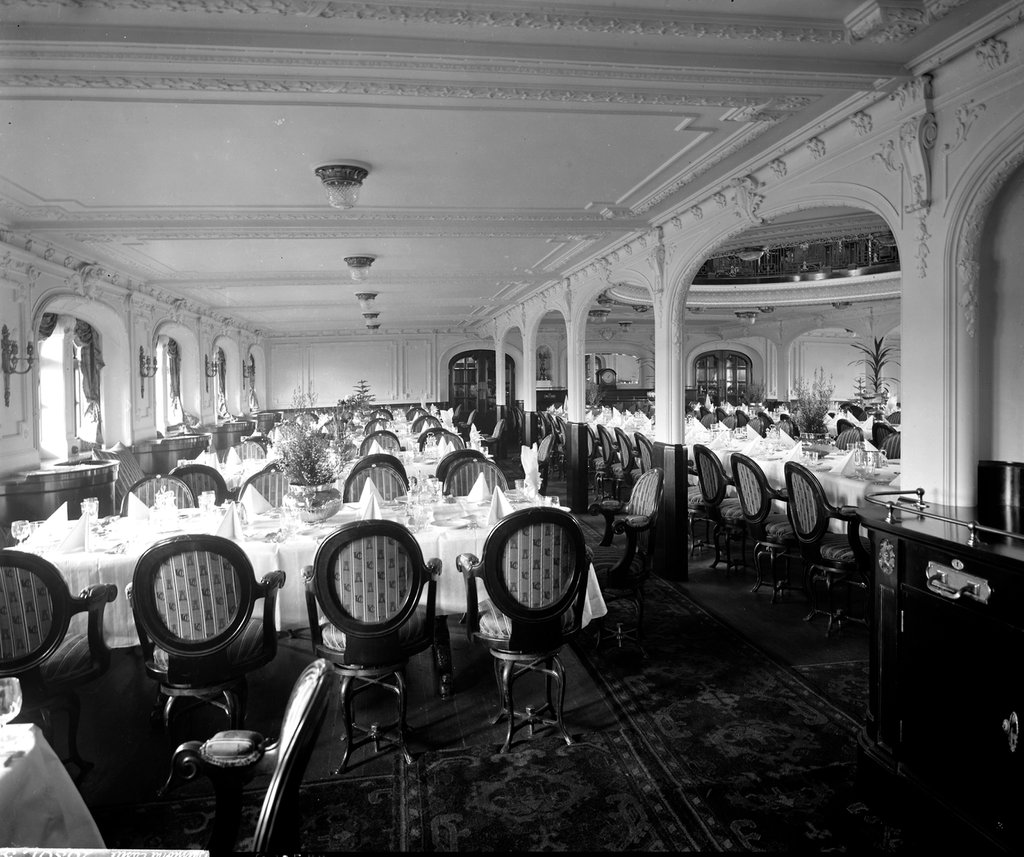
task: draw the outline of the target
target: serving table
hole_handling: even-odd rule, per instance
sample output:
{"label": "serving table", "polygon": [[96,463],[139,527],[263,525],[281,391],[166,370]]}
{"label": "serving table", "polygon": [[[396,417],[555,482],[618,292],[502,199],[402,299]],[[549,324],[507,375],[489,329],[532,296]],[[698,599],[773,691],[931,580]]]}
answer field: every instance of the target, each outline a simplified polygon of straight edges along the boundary
{"label": "serving table", "polygon": [[77,788],[61,761],[47,742],[38,726],[30,723],[8,724],[0,730],[0,812],[0,848],[65,849],[103,849],[105,845],[95,822]]}
{"label": "serving table", "polygon": [[[103,519],[100,529],[90,537],[89,549],[63,553],[55,551],[54,544],[35,544],[32,537],[20,549],[39,553],[60,569],[73,593],[98,582],[114,584],[122,595],[107,606],[104,615],[104,638],[111,648],[139,645],[132,610],[123,589],[131,582],[137,560],[146,549],[159,540],[180,534],[216,532],[224,513],[221,508],[208,515],[197,509],[182,509],[170,525],[159,530],[152,522],[119,517]],[[339,526],[359,519],[358,503],[347,503],[333,517],[321,524],[304,525],[290,533],[278,509],[252,519],[241,536],[234,538],[251,560],[257,579],[274,570],[285,571],[286,581],[277,598],[277,626],[282,632],[309,629],[303,569],[312,564],[320,543]],[[436,595],[435,661],[438,667],[440,692],[446,697],[451,691],[451,661],[446,616],[465,613],[467,605],[465,582],[456,565],[456,558],[464,552],[480,556],[490,527],[486,523],[490,501],[483,503],[442,502],[432,507],[432,522],[414,532],[426,560],[438,558],[443,562]],[[607,612],[594,569],[590,567],[583,625]],[[382,517],[405,524],[409,521],[404,501],[384,504]],[[75,616],[72,627],[85,633],[84,616]],[[478,598],[482,606],[489,600],[479,581]],[[524,508],[527,504],[513,500],[513,508]]]}

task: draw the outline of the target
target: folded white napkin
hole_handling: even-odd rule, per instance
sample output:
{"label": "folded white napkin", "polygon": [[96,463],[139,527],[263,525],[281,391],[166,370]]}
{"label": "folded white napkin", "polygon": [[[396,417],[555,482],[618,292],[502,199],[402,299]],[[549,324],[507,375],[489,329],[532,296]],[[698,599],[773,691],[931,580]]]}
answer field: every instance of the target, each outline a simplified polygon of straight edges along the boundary
{"label": "folded white napkin", "polygon": [[90,531],[87,518],[83,516],[76,521],[71,530],[57,546],[54,550],[58,553],[68,553],[80,550],[88,551],[90,548]]}
{"label": "folded white napkin", "polygon": [[440,416],[443,424],[448,427],[452,426],[453,418],[453,409],[449,408],[441,411]]}
{"label": "folded white napkin", "polygon": [[684,428],[685,439],[686,443],[707,443],[711,438],[711,432],[698,421],[694,421]]}
{"label": "folded white napkin", "polygon": [[486,501],[490,495],[490,491],[483,473],[480,473],[476,481],[467,496],[467,500],[471,502],[477,502],[481,503]]}
{"label": "folded white napkin", "polygon": [[361,491],[359,500],[360,506],[368,502],[368,498],[372,497],[376,499],[378,505],[383,504],[384,500],[374,482],[368,478],[363,484]]}
{"label": "folded white napkin", "polygon": [[864,442],[864,446],[865,450],[870,451],[877,451],[877,448],[873,445],[871,441],[865,438]]}
{"label": "folded white napkin", "polygon": [[471,442],[478,444],[481,436],[479,431],[475,425],[472,425],[469,432]]}
{"label": "folded white napkin", "polygon": [[784,456],[784,460],[789,461],[799,461],[802,454],[802,448],[800,444],[794,441],[792,446]]}
{"label": "folded white napkin", "polygon": [[[357,516],[358,520],[379,520],[384,518],[381,508],[379,497],[379,493],[364,493],[361,498],[359,507],[357,511]],[[371,481],[367,480],[366,485],[372,485]]]}
{"label": "folded white napkin", "polygon": [[845,476],[850,476],[854,475],[854,464],[853,460],[854,450],[850,449],[831,467],[830,472]]}
{"label": "folded white napkin", "polygon": [[538,458],[538,446],[535,442],[531,447],[521,446],[521,462],[524,472],[524,480],[527,485],[531,486],[534,491],[539,491],[540,487],[539,465]]}
{"label": "folded white napkin", "polygon": [[376,439],[373,440],[367,454],[382,454],[385,452]]}
{"label": "folded white napkin", "polygon": [[225,512],[222,520],[215,533],[215,535],[231,539],[241,539],[244,533],[241,518],[237,504],[231,503]]}
{"label": "folded white napkin", "polygon": [[514,511],[511,504],[500,487],[495,486],[492,496],[489,510],[487,518],[487,525],[492,526],[504,517]]}
{"label": "folded white napkin", "polygon": [[67,509],[68,505],[65,501],[42,523],[32,535],[31,544],[44,544],[51,543],[64,536],[67,531],[68,518]]}
{"label": "folded white napkin", "polygon": [[240,500],[241,504],[244,506],[250,518],[264,514],[273,508],[260,491],[250,484],[246,488]]}
{"label": "folded white napkin", "polygon": [[237,466],[241,464],[241,459],[238,453],[234,447],[230,447],[227,452],[225,459],[225,464],[228,466]]}
{"label": "folded white napkin", "polygon": [[127,512],[126,517],[131,520],[144,521],[148,521],[150,517],[150,508],[136,495],[132,493],[128,495]]}

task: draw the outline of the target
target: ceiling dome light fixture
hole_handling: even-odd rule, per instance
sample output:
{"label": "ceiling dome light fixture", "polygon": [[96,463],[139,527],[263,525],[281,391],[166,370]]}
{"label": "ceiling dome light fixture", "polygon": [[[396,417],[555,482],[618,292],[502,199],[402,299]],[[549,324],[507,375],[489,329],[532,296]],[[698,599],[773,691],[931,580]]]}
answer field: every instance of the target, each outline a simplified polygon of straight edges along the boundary
{"label": "ceiling dome light fixture", "polygon": [[380,313],[378,312],[363,312],[363,317],[367,322],[371,322],[375,320],[379,317]]}
{"label": "ceiling dome light fixture", "polygon": [[358,201],[359,193],[363,182],[369,173],[369,166],[357,161],[327,164],[319,166],[314,169],[315,174],[319,177],[325,189],[330,206],[339,209],[351,209]]}
{"label": "ceiling dome light fixture", "polygon": [[376,257],[371,255],[361,255],[345,257],[344,261],[349,268],[352,280],[358,282],[362,282],[366,280],[369,274],[370,268]]}
{"label": "ceiling dome light fixture", "polygon": [[840,310],[846,309],[852,306],[852,302],[848,301],[836,301],[831,303],[835,309]]}
{"label": "ceiling dome light fixture", "polygon": [[737,311],[735,314],[737,318],[749,321],[750,324],[753,325],[755,321],[758,314],[756,311]]}
{"label": "ceiling dome light fixture", "polygon": [[374,331],[380,328],[381,325],[378,323],[370,323],[365,326],[369,330]]}
{"label": "ceiling dome light fixture", "polygon": [[589,315],[590,319],[600,322],[606,320],[610,314],[610,310],[603,308],[597,308],[589,310]]}

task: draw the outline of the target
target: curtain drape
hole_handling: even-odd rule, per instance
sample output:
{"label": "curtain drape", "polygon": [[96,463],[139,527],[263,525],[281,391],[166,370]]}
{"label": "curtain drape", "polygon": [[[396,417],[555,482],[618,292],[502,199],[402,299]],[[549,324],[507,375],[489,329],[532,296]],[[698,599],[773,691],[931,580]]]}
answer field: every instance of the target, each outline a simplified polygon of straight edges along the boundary
{"label": "curtain drape", "polygon": [[39,330],[39,339],[42,340],[48,339],[55,329],[58,321],[58,314],[54,313],[44,313],[41,320]]}
{"label": "curtain drape", "polygon": [[99,337],[91,325],[81,320],[76,320],[75,331],[75,342],[81,346],[80,364],[83,392],[86,402],[85,416],[95,422],[96,432],[93,442],[102,446],[101,383],[101,371],[105,364],[103,360]]}

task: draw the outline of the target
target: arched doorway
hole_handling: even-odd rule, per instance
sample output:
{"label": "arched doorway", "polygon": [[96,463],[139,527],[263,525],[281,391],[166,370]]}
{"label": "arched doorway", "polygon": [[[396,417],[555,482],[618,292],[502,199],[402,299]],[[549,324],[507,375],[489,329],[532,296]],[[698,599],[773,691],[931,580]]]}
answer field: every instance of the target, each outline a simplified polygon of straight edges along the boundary
{"label": "arched doorway", "polygon": [[[458,353],[450,360],[448,369],[449,385],[449,407],[455,408],[462,404],[461,414],[465,416],[473,410],[477,411],[476,425],[483,431],[492,429],[497,419],[495,351],[482,349]],[[516,398],[515,379],[515,360],[506,353],[505,358],[506,386],[508,401],[501,403],[510,407]]]}
{"label": "arched doorway", "polygon": [[[694,360],[694,385],[693,396],[696,401],[703,403],[709,395],[713,405],[719,405],[725,402],[735,405],[746,399],[748,387],[752,381],[750,357],[736,351],[726,350],[701,352]],[[687,399],[691,399],[688,391]]]}

